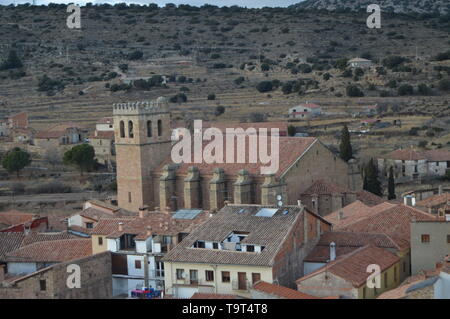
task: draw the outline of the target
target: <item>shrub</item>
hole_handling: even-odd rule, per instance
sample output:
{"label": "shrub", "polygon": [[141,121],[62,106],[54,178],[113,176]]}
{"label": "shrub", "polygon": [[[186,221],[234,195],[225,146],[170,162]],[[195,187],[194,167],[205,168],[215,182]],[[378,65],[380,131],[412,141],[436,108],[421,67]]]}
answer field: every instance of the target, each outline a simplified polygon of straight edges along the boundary
{"label": "shrub", "polygon": [[257,84],[256,89],[261,93],[272,91],[273,87],[272,81],[262,81]]}
{"label": "shrub", "polygon": [[134,51],[128,54],[127,57],[130,60],[138,60],[142,58],[143,56],[143,52],[139,50],[135,50],[137,51]]}
{"label": "shrub", "polygon": [[349,85],[348,87],[347,85],[346,92],[347,96],[352,97],[363,97],[364,95],[364,93],[355,85]]}
{"label": "shrub", "polygon": [[412,86],[408,84],[404,84],[400,86],[399,85],[398,91],[398,95],[403,96],[408,95],[412,95],[414,92],[414,90]]}
{"label": "shrub", "polygon": [[446,79],[443,79],[439,81],[438,86],[439,90],[444,91],[449,91],[450,89],[450,80]]}

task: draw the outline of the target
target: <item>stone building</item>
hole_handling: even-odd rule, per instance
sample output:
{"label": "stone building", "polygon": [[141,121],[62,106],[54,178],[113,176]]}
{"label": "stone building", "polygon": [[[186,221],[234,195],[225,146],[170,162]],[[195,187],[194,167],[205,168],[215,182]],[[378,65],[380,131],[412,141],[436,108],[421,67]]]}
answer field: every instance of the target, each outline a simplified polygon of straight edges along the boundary
{"label": "stone building", "polygon": [[[122,208],[137,212],[140,207],[147,205],[151,209],[158,207],[169,207],[173,210],[185,208],[221,209],[225,200],[245,204],[275,204],[278,196],[285,204],[296,204],[300,194],[315,181],[319,179],[328,179],[339,185],[355,190],[361,187],[360,171],[352,164],[347,164],[332,152],[316,138],[279,137],[279,169],[272,174],[261,175],[262,163],[252,163],[246,159],[243,163],[188,163],[174,164],[170,156],[172,147],[171,134],[171,119],[167,99],[160,97],[157,101],[115,104],[113,108],[115,132],[118,194],[118,204]],[[235,154],[248,151],[251,136],[244,134],[244,148],[238,149],[239,140],[232,148]]]}
{"label": "stone building", "polygon": [[97,130],[90,135],[89,140],[90,145],[94,148],[96,160],[103,165],[111,169],[115,163],[115,154],[114,135],[114,131],[97,131]]}
{"label": "stone building", "polygon": [[[69,260],[64,262],[51,265],[30,273],[16,275],[16,276],[5,274],[5,266],[0,264],[0,299],[90,299],[111,298],[112,294],[111,255],[110,251],[103,253]],[[68,279],[71,274],[68,270],[68,266],[74,264],[80,267],[80,288],[68,288],[67,283]]]}
{"label": "stone building", "polygon": [[412,149],[399,149],[392,152],[383,157],[378,159],[378,168],[381,175],[387,178],[390,167],[393,167],[396,182],[418,181],[425,178],[433,178],[446,175],[450,170],[450,152],[443,150],[437,150],[419,151]]}

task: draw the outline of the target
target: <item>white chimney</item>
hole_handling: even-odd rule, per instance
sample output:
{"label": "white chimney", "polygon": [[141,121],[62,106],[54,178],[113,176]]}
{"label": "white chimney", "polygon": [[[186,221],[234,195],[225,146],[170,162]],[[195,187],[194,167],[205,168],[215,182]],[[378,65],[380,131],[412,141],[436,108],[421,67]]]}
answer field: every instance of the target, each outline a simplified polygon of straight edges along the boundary
{"label": "white chimney", "polygon": [[119,222],[118,224],[118,228],[121,233],[123,230],[123,222]]}
{"label": "white chimney", "polygon": [[441,185],[439,185],[438,190],[438,195],[442,195],[443,193],[443,186]]}
{"label": "white chimney", "polygon": [[297,205],[300,207],[302,207],[302,203],[301,200],[297,200]]}
{"label": "white chimney", "polygon": [[336,244],[333,242],[331,242],[330,245],[330,262],[335,260],[336,258]]}

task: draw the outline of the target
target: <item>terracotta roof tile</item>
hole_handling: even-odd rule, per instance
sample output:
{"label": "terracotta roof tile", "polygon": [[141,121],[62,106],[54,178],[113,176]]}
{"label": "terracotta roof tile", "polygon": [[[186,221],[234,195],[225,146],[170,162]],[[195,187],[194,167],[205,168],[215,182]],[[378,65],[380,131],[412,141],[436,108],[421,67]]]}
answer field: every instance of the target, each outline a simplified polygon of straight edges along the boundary
{"label": "terracotta roof tile", "polygon": [[321,268],[297,280],[297,284],[301,285],[301,283],[307,279],[311,278],[322,272],[326,271],[331,273],[350,282],[355,287],[359,287],[365,283],[370,273],[367,272],[367,266],[371,264],[378,264],[383,272],[384,271],[399,261],[400,259],[395,255],[382,248],[379,248],[372,245],[367,245],[356,250],[341,257]]}
{"label": "terracotta roof tile", "polygon": [[262,281],[259,281],[254,285],[252,289],[263,292],[267,294],[274,295],[282,299],[321,299],[321,298],[306,294],[299,291],[282,286]]}
{"label": "terracotta roof tile", "polygon": [[91,239],[64,239],[58,240],[36,242],[13,251],[6,254],[6,261],[29,262],[63,262],[91,255],[92,251]]}
{"label": "terracotta roof tile", "polygon": [[353,193],[353,192],[345,187],[335,184],[327,180],[321,179],[320,180],[316,180],[310,187],[305,190],[302,194],[309,195],[315,195],[334,194]]}
{"label": "terracotta roof tile", "polygon": [[381,248],[396,250],[403,250],[409,248],[409,242],[402,240],[395,240],[385,234],[348,232],[325,232],[320,238],[320,240],[304,260],[308,262],[319,262],[323,263],[330,260],[330,245],[333,241],[336,245],[336,256],[339,257],[349,253],[361,247],[368,245],[372,245]]}
{"label": "terracotta roof tile", "polygon": [[356,192],[357,200],[358,200],[369,206],[374,206],[383,203],[385,200],[383,198],[376,195],[372,193],[365,190],[361,190]]}
{"label": "terracotta roof tile", "polygon": [[416,203],[416,206],[423,207],[431,208],[437,206],[446,204],[450,199],[450,193],[445,193],[443,194],[431,196],[427,198]]}
{"label": "terracotta roof tile", "polygon": [[123,224],[123,231],[116,230],[108,235],[108,238],[117,238],[124,234],[136,234],[135,240],[140,240],[145,239],[150,236],[147,231],[149,230],[152,235],[176,235],[180,233],[188,233],[208,218],[209,214],[207,211],[201,213],[193,219],[174,219],[172,213],[168,212],[150,212],[145,216],[143,218],[137,217]]}
{"label": "terracotta roof tile", "polygon": [[400,204],[387,209],[373,212],[366,217],[349,224],[340,227],[340,230],[358,232],[379,233],[383,233],[395,238],[399,238],[403,240],[410,241],[410,222],[413,220],[421,221],[425,220],[426,221],[437,220],[435,216],[411,207]]}
{"label": "terracotta roof tile", "polygon": [[[201,174],[212,174],[215,168],[224,168],[225,174],[232,175],[236,175],[241,169],[245,169],[252,175],[261,176],[261,167],[269,166],[260,162],[254,163],[250,163],[249,158],[249,138],[247,135],[245,144],[246,148],[246,163],[213,163],[209,164],[204,162],[200,163],[194,163],[193,159],[191,163],[181,163],[177,173],[186,174],[190,166],[195,166],[199,168]],[[280,177],[296,160],[304,154],[313,143],[317,142],[317,138],[307,137],[279,137],[279,150],[289,150],[289,152],[284,152],[282,156],[279,157],[279,168],[275,174]],[[157,171],[161,171],[165,165],[172,163],[170,155],[160,166]],[[237,162],[236,158],[238,142],[237,144],[236,140],[234,144],[235,148],[234,152],[235,158],[235,162]],[[271,138],[267,137],[268,149],[270,151]],[[224,162],[226,158],[226,152],[224,152]],[[205,142],[204,146],[209,143]],[[224,146],[227,144],[224,141]]]}
{"label": "terracotta roof tile", "polygon": [[[264,207],[276,208],[272,206],[250,205],[228,205],[223,208],[216,214],[194,230],[179,244],[166,255],[163,260],[167,261],[201,263],[266,266],[271,267],[274,262],[274,258],[278,252],[288,233],[295,223],[307,210],[296,206],[289,206],[278,208],[276,213],[271,217],[264,217],[254,216]],[[246,238],[240,242],[266,247],[260,252],[244,252],[232,250],[197,248],[192,248],[193,244],[198,240],[217,242],[223,242],[231,233],[236,231],[248,233]],[[282,213],[287,210],[287,214]]]}
{"label": "terracotta roof tile", "polygon": [[35,215],[15,210],[12,210],[4,212],[0,212],[0,224],[8,226],[16,225],[20,224],[25,223],[32,220]]}
{"label": "terracotta roof tile", "polygon": [[[395,204],[384,202],[376,206],[370,207],[359,201],[356,201],[346,206],[342,209],[336,211],[326,216],[325,219],[333,224],[333,230],[339,230],[347,226],[357,222],[375,214],[379,212],[395,206]],[[340,212],[343,211],[343,214],[340,218]]]}

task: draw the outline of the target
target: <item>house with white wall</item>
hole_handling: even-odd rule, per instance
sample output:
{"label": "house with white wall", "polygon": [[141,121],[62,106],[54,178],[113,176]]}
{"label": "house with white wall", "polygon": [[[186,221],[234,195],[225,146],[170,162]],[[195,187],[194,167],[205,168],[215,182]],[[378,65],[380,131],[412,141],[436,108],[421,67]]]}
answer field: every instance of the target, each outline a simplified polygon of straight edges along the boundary
{"label": "house with white wall", "polygon": [[427,178],[432,178],[444,176],[450,171],[450,152],[443,150],[435,150],[419,151],[411,148],[409,149],[398,149],[382,157],[378,158],[378,167],[381,175],[387,177],[390,167],[393,167],[394,171],[394,176],[397,182],[405,182],[413,180],[419,180]]}
{"label": "house with white wall", "polygon": [[319,116],[322,112],[321,106],[318,105],[313,103],[306,102],[295,106],[290,108],[288,112],[288,116],[289,118],[298,119],[307,119]]}
{"label": "house with white wall", "polygon": [[93,247],[99,252],[100,237],[105,234],[104,226],[109,227],[109,233],[101,239],[102,245],[106,245],[105,249],[113,253],[112,263],[113,269],[113,296],[126,294],[130,296],[132,290],[139,289],[145,287],[164,290],[164,264],[161,260],[164,255],[173,248],[197,225],[203,222],[210,215],[206,212],[198,209],[180,210],[175,212],[165,211],[157,211],[149,212],[147,207],[142,207],[137,217],[117,220],[110,219],[108,225],[104,225],[102,218],[92,232]]}

